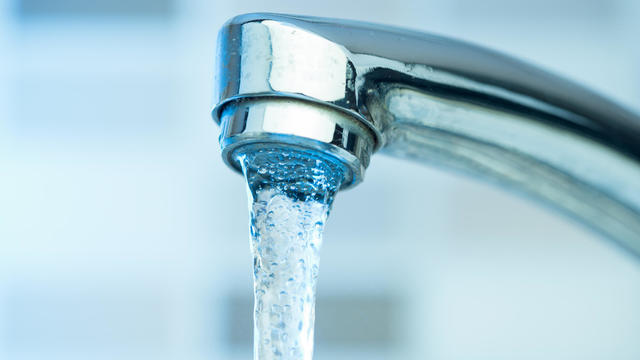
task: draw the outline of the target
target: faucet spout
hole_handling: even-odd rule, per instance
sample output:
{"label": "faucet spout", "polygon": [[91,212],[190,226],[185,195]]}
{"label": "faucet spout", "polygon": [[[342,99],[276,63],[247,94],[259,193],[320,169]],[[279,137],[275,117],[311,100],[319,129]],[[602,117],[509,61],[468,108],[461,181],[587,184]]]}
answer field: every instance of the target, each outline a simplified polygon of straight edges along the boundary
{"label": "faucet spout", "polygon": [[233,168],[240,169],[232,154],[247,144],[271,142],[321,151],[343,163],[348,170],[343,188],[351,187],[362,180],[372,154],[377,151],[458,171],[491,181],[539,200],[581,222],[640,257],[640,116],[572,82],[496,52],[442,37],[391,27],[351,21],[271,14],[249,14],[236,17],[225,24],[219,35],[214,118],[223,127],[220,139],[225,161]]}

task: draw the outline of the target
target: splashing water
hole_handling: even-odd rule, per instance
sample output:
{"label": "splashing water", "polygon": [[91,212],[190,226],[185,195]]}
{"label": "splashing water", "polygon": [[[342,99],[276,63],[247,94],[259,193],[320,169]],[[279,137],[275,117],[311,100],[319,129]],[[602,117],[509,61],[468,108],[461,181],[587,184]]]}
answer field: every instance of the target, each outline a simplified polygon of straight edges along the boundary
{"label": "splashing water", "polygon": [[254,259],[254,360],[284,360],[312,360],[315,310],[315,293],[318,274],[319,254],[324,226],[334,197],[343,179],[344,169],[337,161],[312,151],[290,147],[285,148],[274,146],[256,145],[242,149],[237,153],[247,181],[251,216],[251,248]]}

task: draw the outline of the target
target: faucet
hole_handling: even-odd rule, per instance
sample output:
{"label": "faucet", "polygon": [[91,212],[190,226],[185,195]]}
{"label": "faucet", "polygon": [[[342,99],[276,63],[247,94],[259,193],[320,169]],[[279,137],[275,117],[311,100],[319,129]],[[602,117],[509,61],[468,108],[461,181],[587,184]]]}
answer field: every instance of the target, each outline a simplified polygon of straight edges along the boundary
{"label": "faucet", "polygon": [[362,182],[372,154],[379,152],[449,169],[487,180],[540,201],[578,221],[616,243],[633,255],[640,257],[640,117],[594,92],[555,75],[494,51],[447,38],[399,28],[354,21],[263,13],[235,16],[222,27],[218,41],[213,117],[221,126],[220,142],[224,161],[233,169],[241,171],[234,154],[241,147],[258,143],[270,143],[321,152],[340,161],[347,169],[343,190]]}

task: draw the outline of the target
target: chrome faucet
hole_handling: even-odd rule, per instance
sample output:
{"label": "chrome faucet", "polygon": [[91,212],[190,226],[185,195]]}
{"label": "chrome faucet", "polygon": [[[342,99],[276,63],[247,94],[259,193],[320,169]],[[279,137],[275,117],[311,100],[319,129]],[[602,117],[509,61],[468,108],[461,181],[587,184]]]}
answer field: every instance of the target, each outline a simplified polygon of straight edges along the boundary
{"label": "chrome faucet", "polygon": [[448,168],[487,179],[535,198],[578,220],[635,255],[640,257],[640,116],[576,84],[499,53],[454,40],[404,29],[359,22],[309,17],[272,14],[249,14],[236,17],[225,24],[219,35],[214,118],[222,127],[220,139],[224,161],[238,171],[233,152],[248,144],[271,142],[321,151],[338,158],[349,170],[343,188],[351,187],[362,181],[371,156],[376,151]]}

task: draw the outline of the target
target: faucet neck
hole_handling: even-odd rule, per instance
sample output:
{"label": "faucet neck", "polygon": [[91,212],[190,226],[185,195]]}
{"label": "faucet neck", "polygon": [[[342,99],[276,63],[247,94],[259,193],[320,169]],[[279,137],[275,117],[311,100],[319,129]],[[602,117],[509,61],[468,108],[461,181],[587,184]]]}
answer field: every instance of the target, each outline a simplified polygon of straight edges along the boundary
{"label": "faucet neck", "polygon": [[232,153],[239,147],[253,142],[278,142],[327,152],[351,169],[345,188],[362,181],[371,154],[377,150],[398,156],[435,164],[494,181],[544,202],[580,221],[640,256],[640,118],[622,107],[576,84],[507,56],[462,42],[403,29],[349,21],[273,14],[248,14],[231,19],[220,32],[218,52],[216,106],[212,115],[223,127],[221,142],[225,159],[234,168]]}

